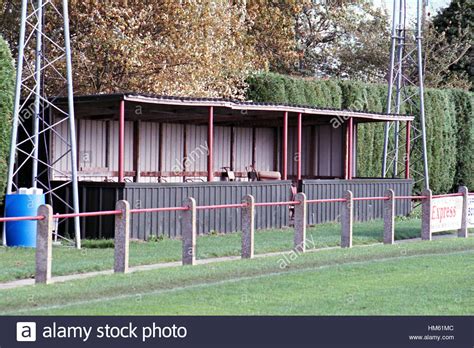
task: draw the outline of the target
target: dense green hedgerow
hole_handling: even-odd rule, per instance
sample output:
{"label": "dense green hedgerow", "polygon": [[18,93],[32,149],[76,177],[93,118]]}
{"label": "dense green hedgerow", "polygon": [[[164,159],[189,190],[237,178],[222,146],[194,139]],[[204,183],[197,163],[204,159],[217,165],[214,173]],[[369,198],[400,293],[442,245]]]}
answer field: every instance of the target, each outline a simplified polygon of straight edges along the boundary
{"label": "dense green hedgerow", "polygon": [[10,137],[11,119],[13,107],[14,81],[14,62],[7,42],[0,36],[0,203],[3,199],[5,190],[8,161],[8,157],[10,142]]}
{"label": "dense green hedgerow", "polygon": [[[473,93],[461,90],[449,89],[444,90],[434,89],[427,89],[425,93],[425,105],[429,169],[431,178],[430,185],[434,192],[448,192],[463,183],[474,190],[474,119],[473,114],[474,104]],[[272,73],[261,73],[249,78],[248,99],[254,101],[312,105],[321,107],[338,108],[382,113],[386,111],[387,97],[387,87],[383,85],[371,84],[355,81],[301,79]],[[357,146],[358,176],[367,177],[380,177],[382,160],[384,123],[367,123],[359,125]],[[418,115],[418,105],[402,105],[400,112]],[[413,172],[415,180],[419,179],[416,172],[422,172],[422,161],[414,154],[415,171]]]}
{"label": "dense green hedgerow", "polygon": [[456,171],[455,182],[459,184],[465,185],[474,190],[474,93],[467,93],[463,90],[452,90],[450,95],[451,101],[454,107],[456,117],[458,134],[457,139],[457,152]]}

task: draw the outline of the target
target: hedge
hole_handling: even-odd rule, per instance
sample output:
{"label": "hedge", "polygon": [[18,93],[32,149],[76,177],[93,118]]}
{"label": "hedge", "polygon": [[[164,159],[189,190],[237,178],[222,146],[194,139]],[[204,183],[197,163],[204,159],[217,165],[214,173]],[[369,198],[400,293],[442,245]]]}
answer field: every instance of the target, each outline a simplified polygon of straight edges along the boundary
{"label": "hedge", "polygon": [[[425,89],[425,112],[426,116],[428,156],[430,176],[430,186],[435,193],[448,192],[456,189],[457,185],[464,184],[474,190],[474,120],[473,115],[474,101],[472,92],[454,89]],[[284,103],[384,113],[386,109],[387,89],[386,85],[370,84],[354,81],[303,79],[271,73],[262,73],[251,76],[248,80],[249,86],[247,98],[254,101]],[[357,149],[358,177],[380,177],[383,146],[384,123],[367,123],[359,125]],[[418,112],[417,105],[403,105],[400,112],[416,115]],[[420,177],[416,173],[422,171],[422,161],[414,157],[415,181],[419,181]],[[417,182],[417,189],[421,188],[421,182]],[[400,156],[404,155],[403,150]]]}
{"label": "hedge", "polygon": [[0,35],[0,201],[2,203],[6,187],[6,182],[10,141],[10,132],[13,107],[14,89],[14,78],[15,74],[14,67],[14,62],[7,42]]}

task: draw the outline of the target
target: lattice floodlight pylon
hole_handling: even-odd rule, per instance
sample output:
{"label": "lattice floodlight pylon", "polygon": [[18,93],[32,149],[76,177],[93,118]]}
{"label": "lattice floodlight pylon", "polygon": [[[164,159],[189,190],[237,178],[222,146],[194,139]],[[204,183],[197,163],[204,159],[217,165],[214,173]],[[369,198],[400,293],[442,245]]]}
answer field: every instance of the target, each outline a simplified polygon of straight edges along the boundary
{"label": "lattice floodlight pylon", "polygon": [[399,122],[387,122],[385,126],[382,173],[383,177],[390,176],[397,177],[405,172],[406,177],[412,176],[423,182],[423,189],[429,189],[429,183],[424,102],[424,76],[422,51],[423,39],[423,25],[425,17],[426,0],[417,0],[415,23],[411,23],[407,7],[407,0],[394,0],[393,5],[390,64],[388,79],[388,90],[387,113],[400,114],[403,107],[408,113],[415,109],[415,122],[408,122],[401,126]]}
{"label": "lattice floodlight pylon", "polygon": [[[18,55],[11,144],[7,183],[7,194],[18,190],[18,179],[25,183],[25,174],[31,174],[31,187],[43,189],[48,202],[59,201],[71,211],[78,214],[79,210],[77,176],[75,119],[74,115],[72,71],[68,8],[68,0],[21,0],[21,21],[18,48]],[[52,160],[49,148],[49,137],[52,133],[64,145],[60,147],[64,153],[55,153]],[[79,217],[74,217],[74,235],[76,248],[81,248]],[[59,195],[57,190],[71,184],[72,198],[68,201]],[[65,109],[58,108],[55,104],[56,96],[67,96],[68,103]],[[50,181],[57,175],[66,180],[53,188]],[[68,160],[68,172],[58,169],[57,162]],[[68,133],[66,137],[56,129],[67,124]],[[60,116],[52,119],[52,112]],[[4,234],[3,242],[7,241]],[[58,237],[57,230],[54,237]]]}

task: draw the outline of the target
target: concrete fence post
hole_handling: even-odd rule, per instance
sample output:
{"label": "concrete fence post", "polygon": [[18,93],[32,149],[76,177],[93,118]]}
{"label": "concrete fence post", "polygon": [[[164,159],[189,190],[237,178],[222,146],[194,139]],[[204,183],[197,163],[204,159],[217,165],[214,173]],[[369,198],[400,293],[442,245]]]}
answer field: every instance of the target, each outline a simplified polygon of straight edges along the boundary
{"label": "concrete fence post", "polygon": [[394,200],[395,194],[392,189],[388,189],[384,195],[390,199],[384,201],[384,233],[383,240],[384,244],[394,244],[395,222],[395,198]]}
{"label": "concrete fence post", "polygon": [[460,186],[458,192],[463,194],[463,201],[462,220],[461,229],[458,230],[458,237],[465,238],[469,237],[468,236],[468,206],[468,196],[469,192],[467,187],[465,186]]}
{"label": "concrete fence post", "polygon": [[432,191],[428,189],[422,192],[422,196],[424,196],[427,198],[422,199],[422,216],[421,237],[422,240],[432,240],[431,223],[432,200]]}
{"label": "concrete fence post", "polygon": [[121,200],[116,203],[116,210],[120,210],[121,214],[115,216],[115,226],[114,249],[114,273],[127,273],[129,269],[129,250],[130,228],[130,205],[126,200]]}
{"label": "concrete fence post", "polygon": [[247,195],[242,198],[242,203],[247,205],[242,208],[242,245],[241,254],[242,258],[254,258],[254,242],[255,220],[255,198],[251,195]]}
{"label": "concrete fence post", "polygon": [[299,202],[299,204],[295,204],[294,209],[294,227],[295,231],[294,238],[294,251],[305,252],[306,250],[306,230],[307,212],[307,208],[306,195],[303,193],[297,193],[294,200]]}
{"label": "concrete fence post", "polygon": [[352,248],[353,220],[353,193],[350,191],[346,191],[343,197],[347,200],[344,202],[342,202],[341,219],[341,225],[342,229],[341,238],[341,248]]}
{"label": "concrete fence post", "polygon": [[49,284],[51,281],[52,255],[52,244],[53,222],[53,210],[51,205],[42,205],[38,208],[37,215],[40,216],[44,216],[44,219],[37,221],[36,251],[36,261],[35,284]]}
{"label": "concrete fence post", "polygon": [[187,210],[182,211],[181,219],[183,251],[182,252],[182,265],[194,265],[196,260],[196,202],[194,198],[187,198],[183,203]]}

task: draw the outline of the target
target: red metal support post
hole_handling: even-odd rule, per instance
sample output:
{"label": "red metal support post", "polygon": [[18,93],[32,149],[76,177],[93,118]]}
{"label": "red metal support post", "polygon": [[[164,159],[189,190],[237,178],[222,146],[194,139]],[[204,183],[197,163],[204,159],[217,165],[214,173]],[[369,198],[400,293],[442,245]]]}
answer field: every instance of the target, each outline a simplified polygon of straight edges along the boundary
{"label": "red metal support post", "polygon": [[119,127],[119,138],[118,165],[118,181],[120,182],[124,182],[124,160],[125,126],[125,102],[123,99],[120,103]]}
{"label": "red metal support post", "polygon": [[288,178],[287,172],[288,156],[288,112],[284,113],[283,127],[282,152],[282,176],[283,180],[287,180]]}
{"label": "red metal support post", "polygon": [[406,144],[405,163],[405,179],[409,179],[410,177],[410,159],[411,139],[411,121],[407,121],[406,126]]}
{"label": "red metal support post", "polygon": [[213,158],[213,154],[214,132],[214,110],[212,106],[209,107],[208,129],[208,151],[207,172],[207,181],[209,182],[213,181],[213,177],[214,177],[213,173],[214,169]]}
{"label": "red metal support post", "polygon": [[346,121],[345,128],[345,151],[344,172],[344,178],[345,180],[349,180],[349,176],[350,170],[349,168],[350,166],[350,119]]}
{"label": "red metal support post", "polygon": [[298,130],[297,151],[298,151],[297,158],[297,180],[301,180],[302,176],[302,126],[303,120],[302,113],[298,113]]}
{"label": "red metal support post", "polygon": [[354,128],[353,119],[351,116],[348,121],[349,121],[349,154],[348,159],[349,157],[348,170],[348,179],[352,181],[353,174],[354,160],[353,155],[354,157]]}

